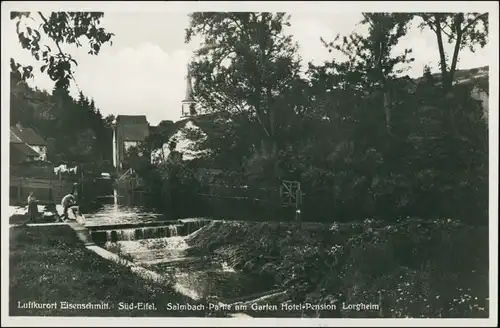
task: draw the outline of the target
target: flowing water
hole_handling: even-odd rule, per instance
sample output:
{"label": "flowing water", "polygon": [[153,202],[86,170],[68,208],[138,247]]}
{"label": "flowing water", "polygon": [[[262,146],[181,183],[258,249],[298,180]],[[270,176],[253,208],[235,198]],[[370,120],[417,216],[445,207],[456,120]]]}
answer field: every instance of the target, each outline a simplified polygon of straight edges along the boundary
{"label": "flowing water", "polygon": [[95,242],[110,251],[121,255],[135,263],[147,269],[168,277],[167,281],[173,281],[176,289],[180,292],[194,299],[199,299],[212,295],[216,295],[222,300],[227,302],[247,298],[251,295],[271,290],[273,286],[267,286],[257,279],[246,274],[236,271],[225,263],[217,260],[209,254],[194,257],[188,255],[189,246],[186,240],[192,235],[197,233],[211,221],[206,218],[185,218],[177,220],[167,220],[163,215],[148,211],[141,207],[124,204],[120,200],[119,194],[115,191],[113,197],[106,198],[111,204],[104,202],[95,208],[85,213],[85,222],[90,231]]}

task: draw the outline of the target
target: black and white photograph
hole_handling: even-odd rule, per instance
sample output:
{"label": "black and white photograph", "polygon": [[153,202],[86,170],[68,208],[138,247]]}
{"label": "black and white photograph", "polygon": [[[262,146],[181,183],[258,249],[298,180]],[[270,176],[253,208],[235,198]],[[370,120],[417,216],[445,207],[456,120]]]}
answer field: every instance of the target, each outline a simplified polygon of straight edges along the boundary
{"label": "black and white photograph", "polygon": [[2,325],[55,326],[56,322],[69,326],[98,323],[131,325],[154,317],[152,324],[182,326],[193,320],[199,325],[312,325],[379,325],[405,326],[416,325],[498,325],[498,2],[355,2],[212,2],[2,1]]}

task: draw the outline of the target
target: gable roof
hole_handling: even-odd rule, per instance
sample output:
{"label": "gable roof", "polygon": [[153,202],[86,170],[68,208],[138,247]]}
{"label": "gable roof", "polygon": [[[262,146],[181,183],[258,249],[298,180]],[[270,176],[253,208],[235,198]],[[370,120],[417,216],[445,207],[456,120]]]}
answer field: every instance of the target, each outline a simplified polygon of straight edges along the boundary
{"label": "gable roof", "polygon": [[36,157],[40,156],[40,154],[30,147],[24,143],[11,143],[10,148],[11,152],[13,153],[14,157],[19,157],[20,154],[21,156],[20,157],[26,156],[24,157]]}
{"label": "gable roof", "polygon": [[116,122],[120,124],[148,124],[148,122],[145,115],[118,115],[116,118]]}
{"label": "gable roof", "polygon": [[18,136],[14,134],[12,130],[10,130],[10,142],[13,143],[23,143],[23,142]]}
{"label": "gable roof", "polygon": [[[10,130],[11,134],[11,142],[13,139],[15,140],[20,139],[22,143],[23,142],[29,145],[33,145],[46,146],[47,144],[43,137],[42,137],[32,129],[27,127],[15,126],[11,126]],[[14,135],[14,138],[13,137],[12,135]]]}

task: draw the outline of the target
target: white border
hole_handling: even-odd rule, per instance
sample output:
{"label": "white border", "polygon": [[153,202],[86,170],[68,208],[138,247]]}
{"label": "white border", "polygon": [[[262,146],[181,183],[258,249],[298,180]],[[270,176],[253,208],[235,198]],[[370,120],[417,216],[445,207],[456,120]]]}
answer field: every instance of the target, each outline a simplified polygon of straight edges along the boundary
{"label": "white border", "polygon": [[[498,252],[498,107],[498,17],[499,7],[498,2],[472,1],[361,1],[357,2],[341,1],[336,2],[300,1],[279,2],[275,1],[254,1],[160,2],[142,1],[132,2],[48,1],[6,1],[2,3],[2,32],[7,31],[6,24],[9,20],[9,10],[92,10],[120,12],[148,12],[171,11],[181,12],[204,11],[260,11],[313,12],[355,12],[400,11],[404,12],[441,11],[482,12],[489,11],[490,23],[491,60],[490,65],[489,129],[490,151],[490,200],[489,204],[490,224],[489,232],[490,248],[490,319],[299,319],[277,318],[227,319],[205,318],[145,318],[43,317],[8,317],[8,258],[9,230],[6,210],[8,206],[9,180],[9,137],[9,82],[2,83],[1,101],[2,183],[2,196],[1,200],[2,210],[2,253],[1,272],[2,310],[1,314],[2,326],[76,326],[107,326],[114,327],[131,325],[140,327],[149,326],[272,326],[377,326],[497,326],[498,321]],[[9,50],[5,45],[2,37],[1,55],[2,59],[2,81],[9,81]]]}

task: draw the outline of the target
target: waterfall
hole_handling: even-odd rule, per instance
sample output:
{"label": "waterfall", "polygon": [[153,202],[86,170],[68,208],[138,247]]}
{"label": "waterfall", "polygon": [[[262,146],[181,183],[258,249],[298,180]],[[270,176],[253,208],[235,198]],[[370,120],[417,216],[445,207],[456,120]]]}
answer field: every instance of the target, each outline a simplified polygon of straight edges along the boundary
{"label": "waterfall", "polygon": [[170,226],[168,227],[170,235],[169,237],[172,236],[178,236],[178,225],[173,225],[175,226]]}
{"label": "waterfall", "polygon": [[120,229],[119,240],[130,241],[135,240],[135,234],[136,230],[134,229],[123,229],[125,230],[121,230]]}
{"label": "waterfall", "polygon": [[135,240],[152,239],[178,237],[186,236],[198,230],[211,221],[207,220],[194,220],[182,220],[180,224],[172,224],[160,226],[152,226],[129,228],[115,228],[111,230],[105,230],[90,232],[97,238],[98,235],[103,237],[98,237],[101,242],[133,241]]}
{"label": "waterfall", "polygon": [[108,241],[108,242],[112,241],[112,231],[106,231],[106,241]]}
{"label": "waterfall", "polygon": [[186,235],[190,234],[200,229],[206,225],[211,222],[211,220],[205,219],[189,218],[191,219],[182,219],[180,220],[185,228]]}

